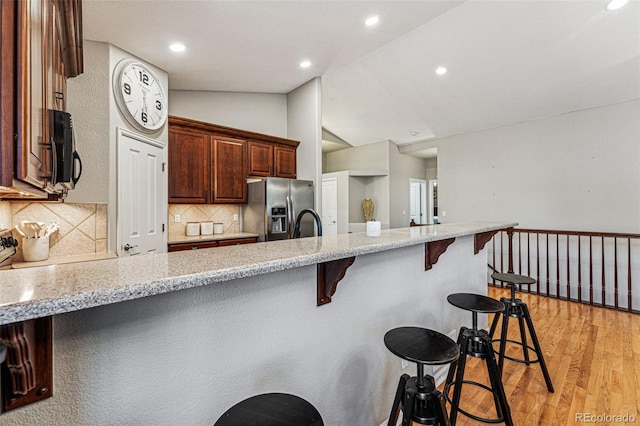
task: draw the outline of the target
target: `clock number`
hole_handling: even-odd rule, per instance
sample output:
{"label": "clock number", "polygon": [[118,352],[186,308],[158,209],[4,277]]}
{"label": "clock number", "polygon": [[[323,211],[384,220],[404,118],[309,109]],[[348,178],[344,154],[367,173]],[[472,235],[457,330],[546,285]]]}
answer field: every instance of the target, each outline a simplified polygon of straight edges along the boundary
{"label": "clock number", "polygon": [[148,122],[147,113],[143,112],[141,114],[141,118],[142,122],[144,122],[146,124]]}
{"label": "clock number", "polygon": [[162,103],[158,100],[156,100],[156,109],[160,111],[162,110]]}
{"label": "clock number", "polygon": [[124,83],[124,90],[125,94],[130,95],[131,95],[131,87],[128,83]]}
{"label": "clock number", "polygon": [[140,77],[140,81],[146,85],[149,85],[148,80],[149,76],[141,71],[139,73]]}

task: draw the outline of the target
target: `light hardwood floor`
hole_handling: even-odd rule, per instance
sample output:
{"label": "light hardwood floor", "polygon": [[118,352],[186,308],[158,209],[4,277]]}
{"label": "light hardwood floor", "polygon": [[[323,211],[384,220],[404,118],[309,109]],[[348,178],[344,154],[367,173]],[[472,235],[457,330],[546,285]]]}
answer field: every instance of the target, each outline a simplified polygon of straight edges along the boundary
{"label": "light hardwood floor", "polygon": [[[640,424],[640,315],[621,312],[517,292],[517,297],[528,304],[556,393],[548,393],[539,364],[526,365],[506,360],[504,365],[503,380],[515,425],[543,425],[548,426],[588,424],[585,420],[590,419],[592,424],[608,425],[623,424]],[[489,392],[466,385],[463,389],[461,408],[488,417],[496,416],[492,397]],[[487,373],[483,363],[470,357],[468,361],[465,378],[488,384]],[[496,299],[509,296],[508,290],[490,287],[488,295]],[[510,321],[509,338],[519,340],[517,321]],[[457,424],[462,426],[482,424],[459,414]],[[510,344],[507,353],[516,358],[522,358],[521,348]],[[594,416],[627,416],[627,419],[612,417],[599,419]]]}

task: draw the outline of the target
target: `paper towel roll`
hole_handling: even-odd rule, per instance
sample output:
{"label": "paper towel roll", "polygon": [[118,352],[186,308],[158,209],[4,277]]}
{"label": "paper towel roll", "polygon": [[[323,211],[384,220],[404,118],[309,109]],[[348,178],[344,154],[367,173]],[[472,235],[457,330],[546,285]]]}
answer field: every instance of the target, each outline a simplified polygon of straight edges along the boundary
{"label": "paper towel roll", "polygon": [[366,222],[366,235],[369,236],[377,236],[381,235],[381,222],[379,221],[370,221]]}

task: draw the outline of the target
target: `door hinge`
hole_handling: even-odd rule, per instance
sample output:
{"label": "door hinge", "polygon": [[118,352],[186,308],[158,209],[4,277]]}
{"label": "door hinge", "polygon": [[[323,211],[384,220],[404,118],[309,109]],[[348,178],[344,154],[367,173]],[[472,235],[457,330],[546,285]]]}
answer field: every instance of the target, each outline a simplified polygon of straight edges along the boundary
{"label": "door hinge", "polygon": [[162,170],[164,173],[166,164],[164,161],[162,164]]}
{"label": "door hinge", "polygon": [[162,227],[162,232],[165,232],[165,225],[163,222]]}

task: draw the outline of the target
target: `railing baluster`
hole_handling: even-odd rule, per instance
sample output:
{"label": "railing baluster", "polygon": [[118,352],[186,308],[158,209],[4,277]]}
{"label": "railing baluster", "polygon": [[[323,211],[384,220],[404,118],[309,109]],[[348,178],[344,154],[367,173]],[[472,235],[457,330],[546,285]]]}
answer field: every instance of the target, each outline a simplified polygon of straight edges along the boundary
{"label": "railing baluster", "polygon": [[571,300],[570,278],[570,247],[569,249],[570,243],[570,236],[571,235],[567,234],[567,243],[566,241],[567,246],[566,249],[567,259],[566,263],[567,267],[567,285],[566,283],[567,291],[567,300]]}
{"label": "railing baluster", "polygon": [[614,237],[614,303],[615,309],[618,309],[618,272],[617,251],[617,238]]}
{"label": "railing baluster", "polygon": [[593,237],[589,236],[589,246],[590,258],[589,262],[590,268],[589,266],[590,274],[590,281],[589,300],[589,304],[593,306],[593,261],[592,242],[592,238]]}
{"label": "railing baluster", "polygon": [[606,286],[605,281],[606,283],[605,272],[605,251],[604,236],[602,236],[601,239],[601,250],[602,254],[601,265],[602,285],[601,283],[602,297],[601,303],[603,307],[604,306],[606,305]]}
{"label": "railing baluster", "polygon": [[539,250],[540,252],[539,239],[539,233],[536,233],[536,267],[538,286],[538,291],[537,293],[539,296],[541,288],[540,290],[541,285],[540,280],[540,257]]}
{"label": "railing baluster", "polygon": [[549,234],[547,234],[546,237],[546,273],[547,291],[547,295],[550,295],[549,291],[550,287],[550,281],[549,274],[550,276],[549,257]]}
{"label": "railing baluster", "polygon": [[559,243],[560,237],[557,233],[556,236],[556,297],[559,298],[561,297],[560,292],[560,260]]}
{"label": "railing baluster", "polygon": [[628,260],[627,258],[628,270],[627,272],[628,276],[628,311],[632,313],[632,278],[631,269],[632,271],[631,264],[631,238],[627,238],[628,246]]}
{"label": "railing baluster", "polygon": [[581,259],[581,237],[582,236],[578,235],[578,262],[577,260],[578,266],[578,300],[581,304],[582,302],[582,291],[581,272],[582,266]]}

